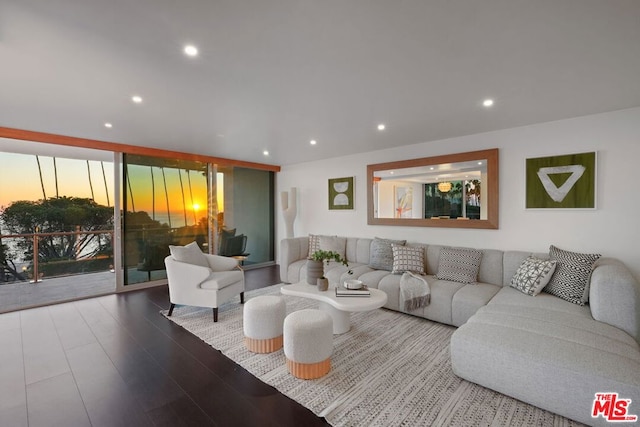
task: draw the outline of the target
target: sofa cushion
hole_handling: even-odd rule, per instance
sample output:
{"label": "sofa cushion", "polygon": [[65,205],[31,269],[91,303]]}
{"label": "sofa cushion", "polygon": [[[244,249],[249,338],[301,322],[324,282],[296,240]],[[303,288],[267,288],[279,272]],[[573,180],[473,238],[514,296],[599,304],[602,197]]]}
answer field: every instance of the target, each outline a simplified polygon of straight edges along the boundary
{"label": "sofa cushion", "polygon": [[425,274],[424,248],[420,247],[414,247],[392,244],[393,259],[392,274],[401,274],[408,271],[420,274]]}
{"label": "sofa cushion", "polygon": [[216,272],[211,274],[208,279],[201,283],[200,287],[203,289],[213,289],[218,290],[226,287],[243,280],[243,274],[241,270],[233,270],[229,271],[222,271]]}
{"label": "sofa cushion", "polygon": [[480,308],[485,306],[503,287],[485,283],[467,284],[459,289],[453,296],[451,304],[452,306],[452,326],[460,326],[468,321],[468,319],[476,313]]}
{"label": "sofa cushion", "polygon": [[369,264],[371,268],[383,270],[392,271],[393,263],[393,259],[392,244],[401,245],[405,245],[407,240],[392,240],[375,237],[371,243]]}
{"label": "sofa cushion", "polygon": [[555,270],[557,262],[552,260],[543,260],[530,255],[522,263],[512,278],[510,285],[514,288],[528,295],[537,296],[548,283]]}
{"label": "sofa cushion", "polygon": [[[616,333],[616,328],[593,320],[577,319],[568,325],[567,314],[541,310],[536,316],[525,316],[513,306],[511,313],[499,313],[492,310],[492,305],[487,305],[452,334],[450,345],[452,370],[458,376],[528,403],[590,425],[607,425],[606,420],[590,418],[595,393],[614,390],[624,397],[635,399],[640,395],[640,353],[637,345],[629,336],[611,339]],[[520,293],[522,297],[532,301],[537,300]],[[591,329],[601,329],[595,332]]]}
{"label": "sofa cushion", "polygon": [[206,258],[195,241],[184,246],[169,245],[170,252],[173,258],[177,261],[183,262],[189,264],[196,265],[204,267],[209,268],[209,265]]}
{"label": "sofa cushion", "polygon": [[370,256],[370,249],[371,243],[373,239],[361,238],[347,238],[347,248],[346,253],[347,259],[349,263],[354,262],[361,264],[369,264]]}
{"label": "sofa cushion", "polygon": [[560,249],[552,245],[550,247],[550,259],[558,262],[554,273],[549,283],[545,288],[544,291],[570,302],[580,305],[584,305],[588,300],[588,284],[594,263],[602,256],[599,254],[588,254],[572,252]]}
{"label": "sofa cushion", "polygon": [[481,249],[482,255],[477,281],[481,283],[486,283],[498,286],[503,286],[503,263],[504,251],[492,249]]}
{"label": "sofa cushion", "polygon": [[477,250],[462,248],[442,248],[438,266],[437,278],[441,280],[448,280],[467,284],[477,282],[478,274],[480,268],[480,264],[482,256],[482,252]]}
{"label": "sofa cushion", "polygon": [[293,262],[288,265],[286,271],[286,276],[281,278],[285,283],[297,283],[301,281],[306,281],[306,269],[307,259],[302,259]]}
{"label": "sofa cushion", "polygon": [[507,286],[502,288],[486,305],[509,305],[519,307],[533,307],[541,309],[557,311],[575,314],[587,319],[592,318],[591,313],[588,306],[580,306],[561,299],[547,293],[542,292],[533,298],[511,287]]}

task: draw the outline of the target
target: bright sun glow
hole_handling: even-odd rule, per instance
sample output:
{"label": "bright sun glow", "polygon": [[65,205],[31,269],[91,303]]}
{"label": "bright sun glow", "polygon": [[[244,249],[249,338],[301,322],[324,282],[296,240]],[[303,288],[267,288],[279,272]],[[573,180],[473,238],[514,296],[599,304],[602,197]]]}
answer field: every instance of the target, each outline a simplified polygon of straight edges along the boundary
{"label": "bright sun glow", "polygon": [[194,203],[193,205],[193,209],[194,211],[198,211],[200,209],[200,205],[198,203]]}

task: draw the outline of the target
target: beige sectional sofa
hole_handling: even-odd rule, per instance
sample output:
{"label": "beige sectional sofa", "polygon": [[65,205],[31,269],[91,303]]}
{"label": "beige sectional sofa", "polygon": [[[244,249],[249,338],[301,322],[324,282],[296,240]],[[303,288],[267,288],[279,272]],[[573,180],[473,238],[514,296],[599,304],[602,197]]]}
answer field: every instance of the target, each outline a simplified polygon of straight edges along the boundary
{"label": "beige sectional sofa", "polygon": [[[599,258],[590,277],[589,304],[580,306],[544,292],[534,297],[523,293],[510,286],[511,279],[522,262],[530,255],[548,259],[548,254],[515,251],[483,250],[477,284],[464,284],[436,278],[441,250],[447,246],[408,242],[408,246],[424,246],[426,277],[431,289],[431,303],[408,314],[459,327],[451,338],[451,360],[454,373],[461,377],[542,408],[590,425],[609,425],[605,417],[591,417],[595,393],[617,392],[621,398],[632,399],[629,414],[640,415],[640,286],[626,267],[614,258]],[[400,292],[400,275],[369,267],[372,238],[345,238],[345,253],[349,268],[333,262],[326,268],[325,275],[334,283],[349,277],[358,278],[368,286],[385,291],[389,297],[385,308],[401,311]],[[305,280],[309,243],[308,236],[282,240],[280,255],[281,278],[285,282],[294,283]],[[354,274],[346,276],[349,269]]]}

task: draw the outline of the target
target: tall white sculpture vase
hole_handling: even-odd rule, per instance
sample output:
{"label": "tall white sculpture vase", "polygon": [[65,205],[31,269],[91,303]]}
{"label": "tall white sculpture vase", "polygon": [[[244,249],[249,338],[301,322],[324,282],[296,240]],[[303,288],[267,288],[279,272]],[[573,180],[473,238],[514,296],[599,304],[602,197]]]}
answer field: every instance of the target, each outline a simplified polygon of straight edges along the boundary
{"label": "tall white sculpture vase", "polygon": [[290,238],[294,237],[294,223],[297,213],[297,189],[293,186],[290,191],[290,195],[287,191],[282,191],[280,195],[281,197],[281,206],[284,220],[286,228],[286,238]]}

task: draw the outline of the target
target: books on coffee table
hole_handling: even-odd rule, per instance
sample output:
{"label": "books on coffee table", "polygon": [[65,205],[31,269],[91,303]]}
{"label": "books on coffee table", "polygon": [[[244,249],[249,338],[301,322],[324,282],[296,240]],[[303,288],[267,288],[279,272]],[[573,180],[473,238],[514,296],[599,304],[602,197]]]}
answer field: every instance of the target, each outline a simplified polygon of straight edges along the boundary
{"label": "books on coffee table", "polygon": [[357,290],[353,289],[347,289],[341,286],[335,288],[336,297],[369,297],[371,293],[370,293],[369,289],[365,286]]}

